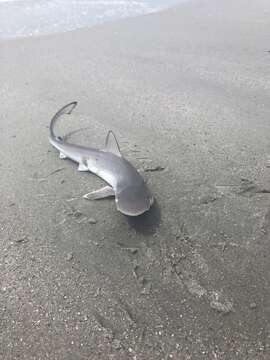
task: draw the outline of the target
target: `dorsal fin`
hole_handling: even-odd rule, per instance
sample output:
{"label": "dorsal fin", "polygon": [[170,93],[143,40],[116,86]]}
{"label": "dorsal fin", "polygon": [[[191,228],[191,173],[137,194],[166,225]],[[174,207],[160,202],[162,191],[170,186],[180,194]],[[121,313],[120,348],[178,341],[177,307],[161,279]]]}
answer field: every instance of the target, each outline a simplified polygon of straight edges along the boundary
{"label": "dorsal fin", "polygon": [[113,132],[110,130],[107,135],[105,145],[105,151],[110,152],[120,157],[122,157],[122,154],[121,154],[119,145],[115,136]]}

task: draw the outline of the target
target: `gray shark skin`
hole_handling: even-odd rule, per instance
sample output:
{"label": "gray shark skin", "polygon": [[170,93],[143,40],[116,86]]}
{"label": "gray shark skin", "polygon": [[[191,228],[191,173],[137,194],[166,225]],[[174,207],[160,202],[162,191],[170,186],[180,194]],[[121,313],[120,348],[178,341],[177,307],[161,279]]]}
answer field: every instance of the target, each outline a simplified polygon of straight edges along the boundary
{"label": "gray shark skin", "polygon": [[84,198],[91,200],[101,199],[107,197],[114,196],[116,204],[117,210],[128,216],[138,216],[149,210],[154,201],[154,199],[143,178],[139,173],[122,155],[117,141],[112,131],[108,132],[104,149],[100,150],[93,148],[81,146],[64,141],[62,138],[55,136],[53,128],[57,119],[64,114],[70,114],[76,106],[78,102],[72,102],[61,108],[53,117],[50,124],[49,142],[60,152],[60,158],[68,158],[79,164],[78,171],[89,171],[95,174],[104,180],[108,185],[98,190],[84,195]]}

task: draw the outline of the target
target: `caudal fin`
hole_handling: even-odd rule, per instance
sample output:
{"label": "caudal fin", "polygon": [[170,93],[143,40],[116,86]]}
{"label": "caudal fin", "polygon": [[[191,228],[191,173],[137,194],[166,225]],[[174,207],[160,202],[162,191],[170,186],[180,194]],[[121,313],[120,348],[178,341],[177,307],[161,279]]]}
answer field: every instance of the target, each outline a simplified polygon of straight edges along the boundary
{"label": "caudal fin", "polygon": [[68,104],[63,107],[55,114],[51,120],[51,121],[49,129],[50,133],[49,137],[52,139],[56,139],[56,137],[54,133],[54,126],[57,119],[64,114],[71,114],[71,113],[76,106],[77,106],[77,102],[75,101]]}

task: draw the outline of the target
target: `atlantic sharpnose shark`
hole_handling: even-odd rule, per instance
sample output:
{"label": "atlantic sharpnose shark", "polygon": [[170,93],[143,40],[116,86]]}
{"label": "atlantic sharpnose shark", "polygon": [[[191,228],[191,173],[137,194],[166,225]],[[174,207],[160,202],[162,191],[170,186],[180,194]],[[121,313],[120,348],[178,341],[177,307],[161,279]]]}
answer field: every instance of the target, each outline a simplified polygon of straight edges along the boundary
{"label": "atlantic sharpnose shark", "polygon": [[106,181],[108,185],[98,190],[84,195],[83,197],[87,199],[94,200],[114,196],[118,211],[128,216],[138,216],[149,210],[154,201],[154,199],[143,178],[139,173],[122,155],[116,138],[111,129],[107,135],[104,149],[100,150],[77,145],[64,141],[62,137],[57,137],[54,133],[54,126],[57,119],[62,115],[71,113],[76,106],[78,102],[72,102],[61,108],[53,117],[50,124],[49,133],[49,141],[60,153],[60,159],[68,158],[78,163],[78,171],[90,171]]}

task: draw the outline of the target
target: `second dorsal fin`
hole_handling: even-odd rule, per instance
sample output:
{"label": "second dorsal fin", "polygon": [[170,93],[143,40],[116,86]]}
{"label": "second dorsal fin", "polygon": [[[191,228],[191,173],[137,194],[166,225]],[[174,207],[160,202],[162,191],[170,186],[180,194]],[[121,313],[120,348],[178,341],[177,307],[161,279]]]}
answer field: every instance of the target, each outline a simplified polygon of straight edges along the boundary
{"label": "second dorsal fin", "polygon": [[107,135],[105,143],[105,151],[110,152],[120,157],[122,156],[121,151],[120,153],[120,148],[116,138],[113,132],[110,130]]}

